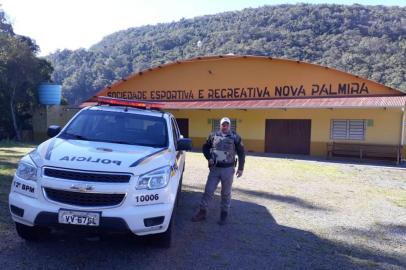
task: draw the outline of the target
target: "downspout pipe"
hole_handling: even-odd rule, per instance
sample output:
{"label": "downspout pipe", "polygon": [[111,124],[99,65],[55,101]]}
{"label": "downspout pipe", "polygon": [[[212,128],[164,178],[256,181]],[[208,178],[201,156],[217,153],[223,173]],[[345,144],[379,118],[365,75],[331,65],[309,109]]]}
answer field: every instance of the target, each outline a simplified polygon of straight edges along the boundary
{"label": "downspout pipe", "polygon": [[402,109],[401,132],[400,142],[401,152],[401,160],[405,158],[406,157],[402,157],[402,153],[404,152],[405,144],[405,138],[404,140],[405,135],[406,117],[405,111],[406,109],[406,103],[405,101],[405,105]]}

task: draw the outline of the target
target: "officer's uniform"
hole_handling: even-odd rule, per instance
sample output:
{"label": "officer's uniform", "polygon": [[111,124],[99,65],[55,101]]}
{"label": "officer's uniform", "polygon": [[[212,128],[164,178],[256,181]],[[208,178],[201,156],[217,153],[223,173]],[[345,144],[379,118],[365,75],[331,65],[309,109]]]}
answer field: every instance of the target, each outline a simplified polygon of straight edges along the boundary
{"label": "officer's uniform", "polygon": [[202,199],[201,198],[200,208],[206,210],[210,201],[211,200],[220,180],[221,182],[221,212],[228,212],[231,200],[231,192],[236,162],[236,154],[238,157],[238,170],[244,171],[245,153],[242,141],[239,135],[232,131],[227,134],[223,134],[220,130],[209,135],[208,139],[203,146],[203,153],[207,160],[214,159],[214,165],[210,166],[210,170]]}

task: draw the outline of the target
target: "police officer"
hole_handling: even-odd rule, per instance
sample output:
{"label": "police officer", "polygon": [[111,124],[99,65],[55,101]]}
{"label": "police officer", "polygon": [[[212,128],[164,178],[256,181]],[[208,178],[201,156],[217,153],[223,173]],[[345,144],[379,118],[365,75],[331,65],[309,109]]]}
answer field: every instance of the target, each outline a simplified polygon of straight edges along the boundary
{"label": "police officer", "polygon": [[237,162],[235,156],[238,155],[238,168],[236,174],[237,177],[241,177],[243,173],[245,158],[245,153],[242,141],[239,135],[233,131],[231,131],[231,122],[229,118],[225,117],[220,120],[220,130],[210,134],[203,146],[203,153],[208,162],[209,168],[210,170],[206,184],[204,193],[201,199],[199,211],[192,217],[192,221],[196,222],[205,220],[207,212],[208,205],[220,181],[221,181],[221,212],[218,224],[222,225],[226,224],[226,222],[230,206],[231,198],[231,194],[234,172],[234,168]]}

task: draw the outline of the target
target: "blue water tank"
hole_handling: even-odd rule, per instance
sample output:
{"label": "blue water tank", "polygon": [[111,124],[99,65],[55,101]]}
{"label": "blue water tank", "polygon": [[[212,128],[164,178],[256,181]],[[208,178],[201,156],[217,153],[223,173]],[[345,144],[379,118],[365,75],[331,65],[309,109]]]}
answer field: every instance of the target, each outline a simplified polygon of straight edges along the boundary
{"label": "blue water tank", "polygon": [[49,83],[41,83],[38,89],[39,103],[45,105],[60,105],[61,101],[61,89],[62,91],[61,85]]}

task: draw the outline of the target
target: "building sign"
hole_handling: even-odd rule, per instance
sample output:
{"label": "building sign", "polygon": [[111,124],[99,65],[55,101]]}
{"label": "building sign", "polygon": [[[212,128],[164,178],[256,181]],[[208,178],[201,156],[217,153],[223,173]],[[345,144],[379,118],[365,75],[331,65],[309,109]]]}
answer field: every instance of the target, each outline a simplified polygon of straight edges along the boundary
{"label": "building sign", "polygon": [[118,98],[157,101],[241,100],[289,98],[337,97],[403,95],[402,93],[378,83],[343,72],[316,65],[295,61],[270,59],[263,57],[208,57],[200,59],[174,63],[137,73],[102,90],[96,95]]}
{"label": "building sign", "polygon": [[213,88],[201,88],[196,90],[188,89],[169,90],[169,89],[152,90],[132,89],[117,91],[108,91],[106,96],[117,98],[144,100],[205,100],[230,99],[234,100],[255,99],[283,98],[292,97],[311,97],[334,96],[346,96],[369,95],[368,87],[365,83],[351,82],[343,82],[336,84],[320,84],[314,83],[309,87],[302,85],[284,85],[266,86],[258,87],[254,86],[250,87],[235,87]]}

